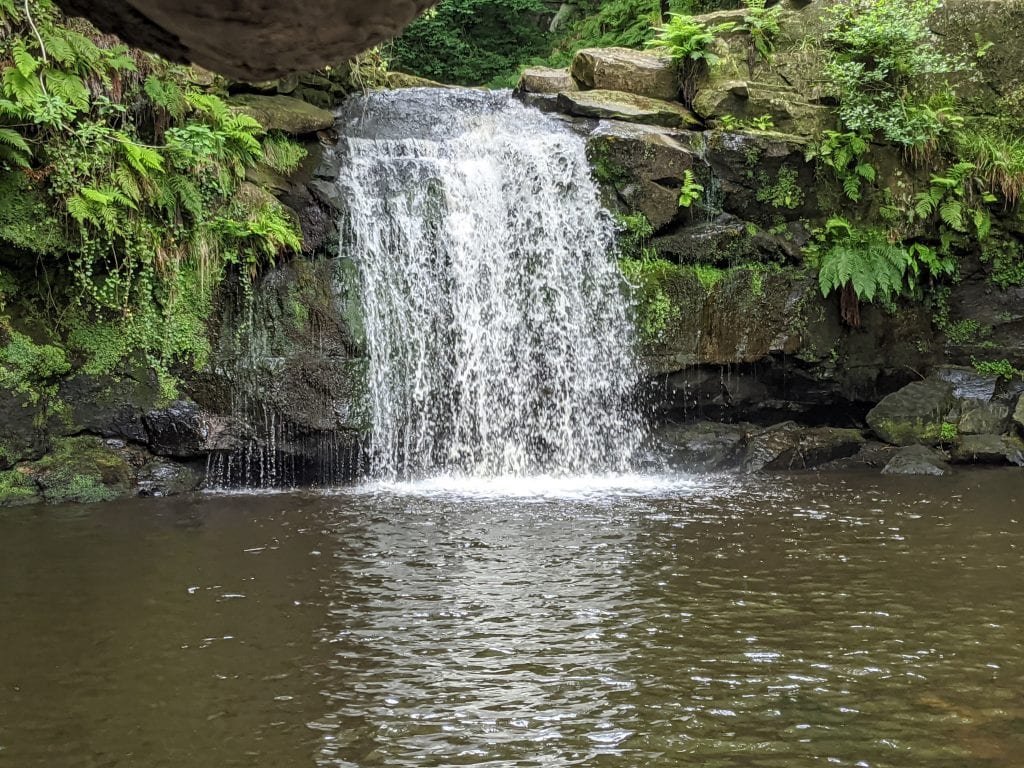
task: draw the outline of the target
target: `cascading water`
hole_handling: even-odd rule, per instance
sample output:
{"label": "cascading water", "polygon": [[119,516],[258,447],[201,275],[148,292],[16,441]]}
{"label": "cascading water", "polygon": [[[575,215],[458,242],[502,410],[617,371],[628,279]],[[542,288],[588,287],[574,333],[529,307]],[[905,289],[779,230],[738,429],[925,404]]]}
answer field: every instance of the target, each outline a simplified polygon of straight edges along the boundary
{"label": "cascading water", "polygon": [[355,260],[360,274],[368,351],[374,474],[386,478],[413,478],[444,473],[477,477],[626,471],[642,436],[642,424],[630,401],[638,375],[632,327],[614,255],[614,231],[590,174],[583,140],[562,121],[516,102],[506,93],[416,89],[370,95],[349,104],[342,118],[340,193],[349,208],[342,227],[342,254]]}

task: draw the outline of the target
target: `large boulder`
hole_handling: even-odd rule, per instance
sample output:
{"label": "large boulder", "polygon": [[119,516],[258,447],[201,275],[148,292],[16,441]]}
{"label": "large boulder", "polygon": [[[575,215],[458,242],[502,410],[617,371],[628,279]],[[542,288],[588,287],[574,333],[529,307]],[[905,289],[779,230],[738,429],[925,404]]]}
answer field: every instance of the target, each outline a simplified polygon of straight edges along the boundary
{"label": "large boulder", "polygon": [[153,408],[160,396],[158,384],[152,371],[141,371],[135,376],[96,376],[81,374],[62,382],[60,386],[60,398],[71,406],[71,421],[79,431],[87,432],[110,438],[119,438],[143,444],[149,440],[143,421],[143,414]]}
{"label": "large boulder", "polygon": [[295,136],[313,133],[331,128],[334,123],[334,117],[331,112],[290,96],[277,95],[244,94],[231,97],[228,101],[229,105],[237,110],[254,118],[268,131],[276,130]]}
{"label": "large boulder", "polygon": [[523,70],[516,90],[523,93],[548,94],[555,94],[563,92],[569,92],[578,90],[578,86],[575,80],[567,70],[547,67],[531,67]]}
{"label": "large boulder", "polygon": [[598,179],[611,186],[627,210],[643,213],[657,232],[684,214],[678,203],[679,191],[688,170],[703,178],[707,172],[694,145],[696,134],[676,129],[606,120],[600,122],[588,137],[588,150]]}
{"label": "large boulder", "polygon": [[557,100],[558,108],[567,114],[585,117],[620,120],[625,122],[672,127],[695,127],[701,124],[689,110],[677,103],[624,92],[608,90],[592,90],[572,93],[559,93]]}
{"label": "large boulder", "polygon": [[793,88],[741,80],[721,80],[701,88],[693,101],[694,111],[706,120],[721,120],[725,115],[748,123],[760,118],[771,118],[773,130],[800,136],[815,136],[834,122],[834,112],[827,107],[806,103]]}
{"label": "large boulder", "polygon": [[867,422],[874,432],[885,442],[901,446],[919,443],[929,445],[935,445],[942,441],[947,416],[956,403],[952,384],[937,378],[931,378],[912,383],[886,397],[867,414]]}
{"label": "large boulder", "polygon": [[948,474],[952,471],[942,453],[923,445],[916,444],[901,448],[897,454],[890,460],[882,470],[882,474],[889,475],[917,475],[940,476]]}
{"label": "large boulder", "polygon": [[1022,436],[1024,436],[1024,394],[1018,399],[1012,418],[1013,423]]}
{"label": "large boulder", "polygon": [[1001,434],[1009,427],[1010,411],[1008,405],[998,402],[988,402],[973,400],[961,402],[960,409],[960,417],[958,423],[958,433],[965,435]]}
{"label": "large boulder", "polygon": [[617,47],[605,48],[588,48],[578,51],[572,61],[571,74],[584,88],[626,92],[658,99],[675,99],[679,91],[678,66],[674,60],[663,54]]}

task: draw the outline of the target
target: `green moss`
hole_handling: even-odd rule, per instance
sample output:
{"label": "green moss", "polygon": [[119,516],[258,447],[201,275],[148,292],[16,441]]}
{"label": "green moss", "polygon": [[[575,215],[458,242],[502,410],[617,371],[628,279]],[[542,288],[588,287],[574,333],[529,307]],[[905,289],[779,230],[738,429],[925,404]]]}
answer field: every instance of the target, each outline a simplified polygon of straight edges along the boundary
{"label": "green moss", "polygon": [[72,370],[64,350],[49,344],[37,344],[26,335],[8,328],[4,329],[0,325],[0,333],[8,339],[0,349],[0,386],[26,395],[31,403],[37,403],[55,392],[54,379]]}
{"label": "green moss", "polygon": [[713,266],[707,265],[699,264],[692,267],[693,271],[706,293],[711,293],[715,286],[726,277],[727,271]]}
{"label": "green moss", "polygon": [[30,475],[18,470],[0,472],[0,507],[9,507],[33,503],[40,500],[39,489],[37,485]]}
{"label": "green moss", "polygon": [[954,442],[958,436],[958,429],[955,423],[945,421],[940,424],[929,424],[920,430],[920,436],[924,441],[934,443],[942,443],[946,444]]}
{"label": "green moss", "polygon": [[114,500],[132,494],[131,469],[124,459],[105,445],[101,439],[90,437],[74,437],[55,441],[50,453],[31,465],[32,472],[42,489],[45,499],[51,503],[62,503],[66,502],[89,503]]}
{"label": "green moss", "polygon": [[606,141],[599,141],[588,144],[587,152],[594,178],[600,183],[604,184],[619,185],[628,181],[629,175],[626,169],[611,159],[611,151],[609,145]]}
{"label": "green moss", "polygon": [[666,331],[671,323],[677,321],[681,314],[680,308],[673,302],[665,288],[666,283],[678,274],[681,268],[663,259],[649,257],[641,259],[633,259],[625,258],[620,260],[620,268],[633,293],[635,322],[642,342],[649,345],[655,343]]}

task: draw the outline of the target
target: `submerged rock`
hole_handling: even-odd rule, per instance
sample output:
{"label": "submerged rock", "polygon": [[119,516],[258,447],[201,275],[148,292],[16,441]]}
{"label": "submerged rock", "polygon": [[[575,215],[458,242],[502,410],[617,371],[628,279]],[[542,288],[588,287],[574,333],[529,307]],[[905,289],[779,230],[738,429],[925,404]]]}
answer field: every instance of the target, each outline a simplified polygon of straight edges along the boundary
{"label": "submerged rock", "polygon": [[882,470],[882,474],[889,475],[923,475],[940,476],[948,474],[952,471],[943,454],[929,447],[919,444],[904,447],[890,460]]}
{"label": "submerged rock", "polygon": [[932,378],[912,383],[886,397],[867,414],[867,422],[874,432],[885,442],[901,446],[918,443],[934,445],[941,441],[946,416],[956,403],[953,386],[947,382],[937,378]]}
{"label": "submerged rock", "polygon": [[699,125],[697,118],[688,110],[680,104],[618,91],[606,90],[594,90],[575,93],[559,93],[558,98],[558,107],[567,114],[593,118],[622,120],[626,122],[639,123],[669,127],[695,127]]}
{"label": "submerged rock", "polygon": [[659,99],[675,99],[679,92],[678,65],[667,55],[618,47],[605,48],[588,48],[578,51],[573,59],[571,69],[572,77],[586,88],[624,92]]}

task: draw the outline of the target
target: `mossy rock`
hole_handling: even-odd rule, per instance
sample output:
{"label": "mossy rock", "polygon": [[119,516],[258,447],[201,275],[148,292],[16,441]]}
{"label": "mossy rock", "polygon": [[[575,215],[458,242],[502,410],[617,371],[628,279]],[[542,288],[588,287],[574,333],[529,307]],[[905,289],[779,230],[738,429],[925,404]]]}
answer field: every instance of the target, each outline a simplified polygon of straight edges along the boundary
{"label": "mossy rock", "polygon": [[48,503],[91,503],[107,501],[134,496],[134,473],[129,463],[100,438],[83,436],[56,440],[51,452],[30,466],[30,473],[42,490],[43,496]]}
{"label": "mossy rock", "polygon": [[558,95],[557,103],[560,110],[567,114],[585,117],[620,120],[626,122],[671,127],[698,127],[701,123],[689,110],[677,103],[612,90],[592,90],[577,92],[563,92]]}
{"label": "mossy rock", "polygon": [[585,88],[627,92],[657,99],[675,99],[679,93],[678,64],[666,54],[618,47],[605,48],[588,48],[578,51],[572,60],[571,76]]}
{"label": "mossy rock", "polygon": [[918,382],[914,382],[884,398],[867,416],[867,421],[872,430],[884,441],[892,445],[903,446],[915,444],[936,445],[943,441],[945,418],[956,403],[953,386],[937,377]]}
{"label": "mossy rock", "polygon": [[40,488],[30,474],[19,469],[0,472],[0,507],[11,507],[37,503],[41,501]]}
{"label": "mossy rock", "polygon": [[333,113],[297,98],[283,95],[267,95],[245,94],[232,97],[228,100],[229,105],[257,120],[268,131],[277,130],[295,136],[313,133],[331,128],[334,123]]}

